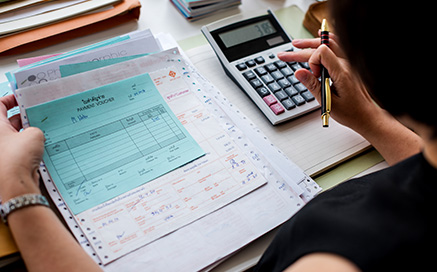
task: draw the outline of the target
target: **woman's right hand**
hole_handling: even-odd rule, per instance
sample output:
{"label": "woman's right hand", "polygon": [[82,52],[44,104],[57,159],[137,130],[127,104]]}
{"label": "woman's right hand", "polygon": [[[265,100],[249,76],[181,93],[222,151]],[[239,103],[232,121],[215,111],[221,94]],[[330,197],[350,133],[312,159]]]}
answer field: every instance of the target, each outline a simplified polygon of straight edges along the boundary
{"label": "woman's right hand", "polygon": [[288,62],[294,61],[301,62],[308,62],[312,72],[305,69],[300,69],[295,72],[296,78],[307,87],[320,103],[321,84],[318,79],[321,74],[321,64],[327,69],[332,81],[331,90],[331,116],[338,122],[353,129],[369,141],[380,153],[390,165],[394,164],[408,157],[421,151],[423,143],[420,137],[397,121],[393,116],[375,104],[361,80],[355,73],[350,66],[342,50],[338,45],[336,36],[330,33],[330,48],[325,45],[320,45],[320,39],[315,39],[293,40],[293,46],[300,48],[307,48],[300,51],[280,53],[278,56],[281,60]]}
{"label": "woman's right hand", "polygon": [[325,45],[320,45],[320,39],[314,39],[294,40],[292,44],[296,47],[305,49],[298,51],[281,53],[277,56],[282,60],[288,62],[294,61],[301,62],[308,62],[312,72],[305,69],[298,70],[295,74],[296,78],[307,87],[320,103],[321,99],[320,93],[321,89],[321,84],[318,79],[321,74],[320,64],[327,69],[333,83],[331,87],[332,109],[331,116],[338,122],[355,130],[360,133],[363,133],[373,115],[380,114],[382,110],[374,103],[360,79],[355,75],[350,66],[348,61],[344,58],[344,54],[336,41],[336,36],[330,33],[330,48]]}

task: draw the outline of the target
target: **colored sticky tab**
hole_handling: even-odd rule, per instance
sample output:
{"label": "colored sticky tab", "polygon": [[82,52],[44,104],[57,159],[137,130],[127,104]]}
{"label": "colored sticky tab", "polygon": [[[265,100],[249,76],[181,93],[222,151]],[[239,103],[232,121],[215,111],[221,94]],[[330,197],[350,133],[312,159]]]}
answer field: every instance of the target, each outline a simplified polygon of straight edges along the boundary
{"label": "colored sticky tab", "polygon": [[162,98],[148,74],[144,74],[26,109],[30,125],[38,127],[44,132],[46,139],[43,160],[56,186],[74,214],[80,213],[150,181],[206,154],[186,130]]}

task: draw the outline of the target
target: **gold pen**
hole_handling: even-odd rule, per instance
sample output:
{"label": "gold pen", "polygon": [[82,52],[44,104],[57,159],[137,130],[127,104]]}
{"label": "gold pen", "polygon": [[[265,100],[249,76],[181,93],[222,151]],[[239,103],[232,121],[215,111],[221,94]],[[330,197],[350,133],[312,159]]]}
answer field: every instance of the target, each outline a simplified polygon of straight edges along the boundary
{"label": "gold pen", "polygon": [[[329,127],[329,120],[331,109],[331,98],[330,81],[330,77],[328,72],[326,68],[321,64],[321,113],[322,123],[323,127]],[[321,44],[325,44],[325,45],[329,46],[329,30],[328,25],[325,18],[323,19],[321,27]]]}

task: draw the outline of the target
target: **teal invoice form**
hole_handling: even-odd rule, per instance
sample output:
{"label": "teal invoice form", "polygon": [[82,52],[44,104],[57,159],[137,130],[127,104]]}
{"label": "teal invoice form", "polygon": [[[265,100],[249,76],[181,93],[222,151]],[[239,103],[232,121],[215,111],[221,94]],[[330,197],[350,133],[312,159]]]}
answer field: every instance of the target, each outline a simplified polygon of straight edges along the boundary
{"label": "teal invoice form", "polygon": [[77,214],[148,182],[205,154],[202,149],[186,130],[165,102],[147,73],[94,89],[32,107],[26,110],[30,125],[42,129],[46,138],[43,160],[58,190],[73,213]]}

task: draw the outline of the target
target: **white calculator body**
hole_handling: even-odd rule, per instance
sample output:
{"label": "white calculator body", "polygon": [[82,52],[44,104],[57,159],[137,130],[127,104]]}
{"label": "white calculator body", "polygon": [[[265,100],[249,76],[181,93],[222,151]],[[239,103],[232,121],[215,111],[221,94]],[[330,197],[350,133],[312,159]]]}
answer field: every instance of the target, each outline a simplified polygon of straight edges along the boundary
{"label": "white calculator body", "polygon": [[295,78],[294,73],[297,69],[309,68],[308,63],[284,62],[277,58],[277,53],[295,50],[291,43],[291,37],[286,33],[273,13],[269,9],[267,13],[249,18],[239,15],[233,16],[202,27],[202,32],[212,47],[219,59],[227,75],[248,95],[273,125],[292,119],[319,108],[319,104],[305,86]]}

